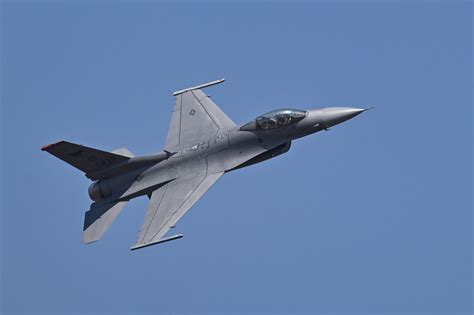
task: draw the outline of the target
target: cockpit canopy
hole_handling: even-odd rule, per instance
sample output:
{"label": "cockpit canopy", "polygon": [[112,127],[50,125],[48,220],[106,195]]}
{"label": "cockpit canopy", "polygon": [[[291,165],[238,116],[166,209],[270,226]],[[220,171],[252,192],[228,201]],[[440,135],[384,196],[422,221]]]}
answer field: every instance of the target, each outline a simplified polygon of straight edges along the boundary
{"label": "cockpit canopy", "polygon": [[266,113],[256,118],[256,120],[249,123],[241,127],[240,130],[244,130],[246,131],[258,129],[267,130],[280,128],[289,125],[293,124],[301,120],[306,116],[307,112],[302,110],[290,109],[281,109]]}

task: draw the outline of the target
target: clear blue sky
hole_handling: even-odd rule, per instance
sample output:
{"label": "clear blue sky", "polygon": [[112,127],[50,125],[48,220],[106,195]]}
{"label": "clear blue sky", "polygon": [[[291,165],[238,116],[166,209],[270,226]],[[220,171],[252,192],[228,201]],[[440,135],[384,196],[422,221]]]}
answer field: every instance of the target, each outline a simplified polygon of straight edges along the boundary
{"label": "clear blue sky", "polygon": [[[2,5],[2,239],[2,314],[210,314],[470,314],[472,307],[472,10],[470,2],[440,2],[283,3],[173,3],[92,2],[64,4],[5,1]],[[225,175],[176,226],[185,239],[133,252],[129,250],[137,236],[147,204],[147,198],[132,201],[101,241],[92,245],[81,244],[83,216],[90,203],[87,194],[88,180],[79,172],[40,150],[41,145],[63,139],[107,150],[125,146],[138,155],[159,151],[164,146],[173,102],[172,91],[223,77],[228,78],[225,84],[208,89],[214,100],[238,123],[244,123],[264,112],[280,107],[313,108],[331,106],[377,107],[345,124],[294,142],[289,153],[262,164]]]}

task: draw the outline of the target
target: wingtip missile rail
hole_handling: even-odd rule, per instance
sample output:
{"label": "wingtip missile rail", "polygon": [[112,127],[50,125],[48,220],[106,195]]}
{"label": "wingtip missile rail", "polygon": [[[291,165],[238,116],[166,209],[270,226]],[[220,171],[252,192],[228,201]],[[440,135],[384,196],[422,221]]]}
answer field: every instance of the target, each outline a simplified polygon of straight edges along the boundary
{"label": "wingtip missile rail", "polygon": [[171,241],[182,238],[185,235],[181,234],[179,234],[166,238],[153,242],[149,243],[136,245],[132,247],[131,248],[132,251],[135,250],[154,245]]}
{"label": "wingtip missile rail", "polygon": [[199,85],[187,88],[182,90],[176,91],[173,94],[173,96],[176,96],[183,93],[193,90],[200,89],[211,86],[219,84],[224,82],[225,81],[225,77],[221,79],[217,80],[206,83]]}

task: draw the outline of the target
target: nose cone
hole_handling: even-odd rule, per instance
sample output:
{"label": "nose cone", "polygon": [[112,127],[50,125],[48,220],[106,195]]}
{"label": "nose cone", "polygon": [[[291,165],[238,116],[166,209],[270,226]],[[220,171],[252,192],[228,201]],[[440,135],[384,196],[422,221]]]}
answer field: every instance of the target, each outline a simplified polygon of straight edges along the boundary
{"label": "nose cone", "polygon": [[320,117],[323,123],[328,126],[333,126],[343,122],[352,118],[356,116],[365,111],[365,109],[354,108],[350,107],[335,107],[323,109],[321,113],[320,112]]}

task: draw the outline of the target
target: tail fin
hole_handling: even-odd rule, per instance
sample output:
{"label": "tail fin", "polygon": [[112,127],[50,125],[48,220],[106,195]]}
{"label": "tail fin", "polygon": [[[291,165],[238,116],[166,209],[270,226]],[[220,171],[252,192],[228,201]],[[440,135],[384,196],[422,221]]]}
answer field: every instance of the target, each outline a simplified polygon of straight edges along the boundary
{"label": "tail fin", "polygon": [[58,142],[42,147],[41,150],[49,153],[64,161],[69,164],[85,173],[90,178],[91,178],[88,174],[100,171],[122,163],[130,159],[132,154],[125,148],[119,149],[114,153],[104,151],[64,141]]}
{"label": "tail fin", "polygon": [[99,240],[107,230],[123,209],[128,201],[115,201],[107,203],[101,202],[96,202],[91,205],[90,209],[86,212],[85,216],[83,232],[83,237],[82,241],[85,243],[91,243]]}

